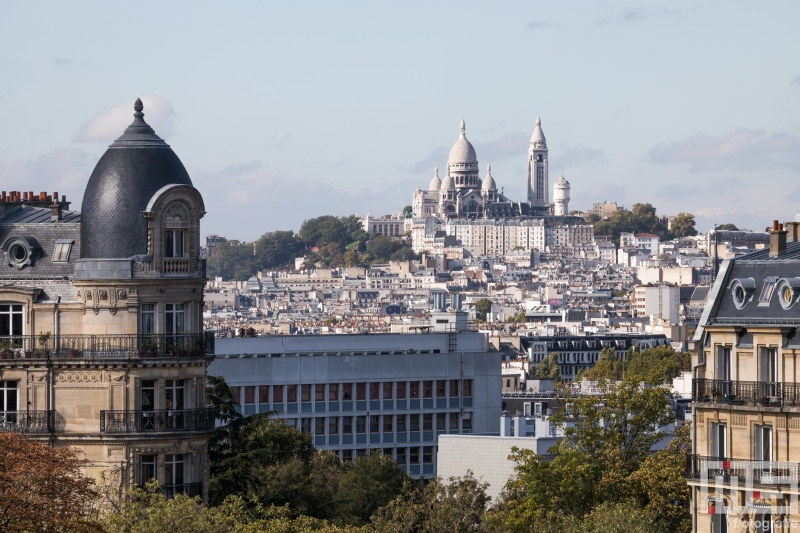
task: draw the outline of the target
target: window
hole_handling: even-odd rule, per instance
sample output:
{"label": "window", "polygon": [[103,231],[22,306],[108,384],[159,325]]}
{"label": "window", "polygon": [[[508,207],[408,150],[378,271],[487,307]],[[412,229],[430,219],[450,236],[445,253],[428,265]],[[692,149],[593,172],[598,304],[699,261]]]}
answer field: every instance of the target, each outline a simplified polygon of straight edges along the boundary
{"label": "window", "polygon": [[393,397],[393,383],[391,382],[384,382],[383,385],[383,399],[392,399]]}
{"label": "window", "polygon": [[427,447],[423,447],[423,464],[432,464],[433,460],[432,457],[433,447],[431,446],[425,446]]}
{"label": "window", "polygon": [[328,420],[328,430],[330,435],[339,435],[339,417],[330,417]]}
{"label": "window", "polygon": [[261,404],[265,404],[269,403],[269,386],[260,386],[258,387],[259,393],[259,403]]}
{"label": "window", "polygon": [[755,461],[772,461],[772,427],[763,425],[755,425]]}
{"label": "window", "polygon": [[185,329],[184,314],[185,304],[182,303],[178,304],[165,304],[165,334],[179,334],[184,333]]}
{"label": "window", "polygon": [[472,397],[472,388],[473,380],[471,379],[465,379],[467,380],[463,380],[463,396],[466,397]]}
{"label": "window", "polygon": [[325,427],[326,419],[323,417],[317,417],[315,423],[315,435],[325,435]]}
{"label": "window", "polygon": [[370,415],[370,433],[378,433],[380,430],[380,416],[378,415]]}
{"label": "window", "polygon": [[279,404],[283,403],[283,393],[284,385],[272,385],[273,393],[273,404]]}
{"label": "window", "polygon": [[451,380],[450,383],[450,391],[449,396],[452,398],[457,398],[459,395],[459,381],[457,380]]}
{"label": "window", "polygon": [[[155,380],[142,380],[140,390],[140,406],[141,410],[155,410]],[[237,390],[239,388],[234,387],[233,390]],[[236,401],[239,398],[235,398]]]}
{"label": "window", "polygon": [[[777,382],[777,349],[773,348],[762,348],[759,359],[759,370],[758,374],[759,381],[764,382],[773,383]],[[770,397],[777,394],[769,394]]]}
{"label": "window", "polygon": [[731,347],[718,346],[717,349],[717,356],[715,372],[715,378],[718,380],[730,380],[731,374]]}
{"label": "window", "polygon": [[406,421],[407,419],[407,415],[403,414],[401,415],[397,415],[397,431],[400,432],[406,432],[407,430],[407,425]]}
{"label": "window", "polygon": [[331,401],[338,401],[339,389],[339,384],[329,384],[328,387],[328,400]]}
{"label": "window", "polygon": [[380,387],[380,383],[371,383],[369,384],[370,394],[370,400],[378,400],[379,398]]}
{"label": "window", "polygon": [[[18,381],[0,381],[0,411],[15,411],[19,410],[18,405]],[[4,418],[3,422],[9,422],[10,420]]]}
{"label": "window", "polygon": [[464,413],[463,418],[462,426],[464,431],[471,431],[472,429],[472,413]]}
{"label": "window", "polygon": [[241,405],[241,387],[236,386],[232,386],[231,389],[233,402],[238,405]]}
{"label": "window", "polygon": [[139,459],[139,484],[143,486],[149,481],[156,478],[156,455],[141,455]]}
{"label": "window", "polygon": [[419,398],[419,382],[411,382],[410,387],[410,398],[414,399],[415,398]]}
{"label": "window", "polygon": [[764,280],[759,298],[758,306],[768,306],[774,291],[775,285],[778,279],[777,277],[768,277],[764,279]]}
{"label": "window", "polygon": [[410,460],[411,464],[419,464],[419,448],[417,447],[413,447],[411,448],[410,449]]}
{"label": "window", "polygon": [[404,382],[397,382],[396,385],[396,393],[397,399],[405,399],[406,397],[406,383]]}
{"label": "window", "polygon": [[420,431],[419,418],[419,414],[411,414],[410,417],[410,429],[412,432],[416,431]]}
{"label": "window", "polygon": [[[165,408],[169,410],[179,410],[184,409],[184,380],[165,380]],[[245,387],[245,403],[254,403],[254,387]],[[248,391],[249,393],[249,402],[248,399]]]}
{"label": "window", "polygon": [[343,450],[342,453],[342,461],[347,462],[352,462],[353,460],[353,450]]}
{"label": "window", "polygon": [[19,304],[0,304],[0,336],[17,335],[23,335],[23,305]]}
{"label": "window", "polygon": [[170,454],[165,456],[165,485],[184,485],[184,458],[183,454]]}
{"label": "window", "polygon": [[364,416],[357,416],[356,419],[356,433],[360,433],[361,434],[366,433],[366,417]]}
{"label": "window", "polygon": [[423,417],[423,430],[426,431],[432,431],[433,427],[433,415],[429,413],[430,414],[424,414]]}
{"label": "window", "polygon": [[343,384],[343,400],[351,400],[353,399],[352,392],[352,383],[345,383],[347,384]]}
{"label": "window", "polygon": [[287,388],[287,402],[290,403],[297,403],[297,385],[288,385]]}
{"label": "window", "polygon": [[312,419],[310,418],[302,418],[301,421],[300,432],[303,433],[310,433],[311,431],[311,427]]}
{"label": "window", "polygon": [[433,386],[433,382],[431,381],[424,381],[423,384],[423,398],[432,398]]}
{"label": "window", "polygon": [[352,418],[354,417],[348,416],[342,418],[343,424],[342,423],[343,429],[343,434],[352,434]]}
{"label": "window", "polygon": [[407,459],[406,450],[406,448],[397,448],[396,451],[396,459],[397,463],[401,464],[405,464]]}
{"label": "window", "polygon": [[393,416],[391,415],[384,415],[383,418],[383,432],[386,433],[391,433],[393,430]]}
{"label": "window", "polygon": [[436,430],[439,431],[445,431],[446,429],[446,414],[442,413],[440,413],[436,415]]}
{"label": "window", "polygon": [[301,402],[310,402],[311,400],[311,385],[309,384],[304,384],[302,385],[301,386]]}
{"label": "window", "polygon": [[356,386],[356,399],[359,400],[366,400],[366,383],[357,383]]}
{"label": "window", "polygon": [[140,304],[140,333],[146,335],[155,333],[155,304]]}
{"label": "window", "polygon": [[255,386],[244,386],[244,405],[251,405],[255,403]]}
{"label": "window", "polygon": [[445,380],[440,380],[436,381],[436,397],[438,398],[442,398],[446,397],[447,381]]}
{"label": "window", "polygon": [[450,413],[449,416],[449,429],[457,431],[459,428],[459,424],[458,413]]}
{"label": "window", "polygon": [[74,242],[73,240],[57,239],[55,243],[54,249],[52,257],[52,262],[67,262],[68,260],[72,245]]}
{"label": "window", "polygon": [[166,258],[180,258],[184,257],[184,230],[180,229],[168,229],[164,231],[164,253]]}

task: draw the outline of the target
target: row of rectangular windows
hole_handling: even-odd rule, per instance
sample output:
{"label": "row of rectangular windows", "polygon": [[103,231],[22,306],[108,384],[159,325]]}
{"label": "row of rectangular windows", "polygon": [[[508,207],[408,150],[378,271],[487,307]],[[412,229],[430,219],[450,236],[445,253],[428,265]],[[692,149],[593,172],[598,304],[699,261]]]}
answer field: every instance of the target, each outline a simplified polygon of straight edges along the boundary
{"label": "row of rectangular windows", "polygon": [[288,425],[295,427],[302,433],[311,433],[313,425],[314,435],[335,435],[342,435],[374,433],[393,433],[428,431],[445,431],[449,430],[456,431],[460,429],[467,431],[472,431],[472,413],[449,412],[451,413],[402,414],[398,415],[375,415],[294,418],[284,419]]}
{"label": "row of rectangular windows", "polygon": [[473,379],[463,380],[435,380],[404,382],[373,382],[318,384],[267,385],[232,387],[235,402],[240,405],[256,404],[256,393],[258,393],[258,403],[270,403],[270,391],[273,404],[282,404],[285,400],[290,403],[305,402],[315,402],[361,400],[376,400],[405,399],[427,398],[439,398],[447,398],[472,397]]}

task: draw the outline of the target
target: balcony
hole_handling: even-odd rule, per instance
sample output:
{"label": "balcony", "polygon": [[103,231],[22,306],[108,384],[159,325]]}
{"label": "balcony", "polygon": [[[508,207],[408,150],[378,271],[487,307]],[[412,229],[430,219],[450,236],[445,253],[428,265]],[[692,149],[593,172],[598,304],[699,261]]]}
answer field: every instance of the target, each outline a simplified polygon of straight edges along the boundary
{"label": "balcony", "polygon": [[769,407],[795,407],[800,406],[800,383],[782,382],[736,381],[727,380],[693,379],[693,397],[694,402]]}
{"label": "balcony", "polygon": [[211,406],[198,409],[168,410],[101,410],[100,415],[100,433],[134,433],[167,432],[201,431],[215,429],[215,409]]}
{"label": "balcony", "polygon": [[23,433],[49,433],[54,431],[55,421],[55,411],[50,410],[48,411],[43,410],[41,411],[0,411],[0,431],[9,431]]}
{"label": "balcony", "polygon": [[695,455],[687,455],[685,478],[692,480],[698,480],[714,484],[719,483],[730,485],[734,484],[739,486],[768,485],[772,486],[785,485],[791,485],[796,487],[800,476],[800,463],[790,462],[745,460]]}
{"label": "balcony", "polygon": [[194,497],[198,496],[202,498],[203,488],[202,482],[193,482],[195,483],[171,484],[161,486],[164,496],[168,499],[174,498],[176,494],[184,494],[190,497]]}
{"label": "balcony", "polygon": [[0,359],[37,359],[70,358],[98,359],[113,358],[117,359],[157,357],[209,357],[214,355],[214,333],[191,333],[174,335],[158,334],[145,335],[135,334],[105,335],[86,335],[82,334],[54,336],[49,334],[0,336]]}

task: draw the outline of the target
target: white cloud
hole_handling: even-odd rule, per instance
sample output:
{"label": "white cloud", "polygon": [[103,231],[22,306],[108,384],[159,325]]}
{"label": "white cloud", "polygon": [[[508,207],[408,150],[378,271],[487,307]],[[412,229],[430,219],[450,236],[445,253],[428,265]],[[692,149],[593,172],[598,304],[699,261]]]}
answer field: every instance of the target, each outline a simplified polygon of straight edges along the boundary
{"label": "white cloud", "polygon": [[646,154],[645,159],[658,164],[688,164],[691,172],[710,172],[728,169],[740,169],[751,170],[769,168],[781,168],[796,171],[800,170],[800,136],[773,132],[769,137],[764,130],[752,130],[745,128],[740,128],[724,136],[718,137],[699,134],[684,141],[676,141],[655,146]]}
{"label": "white cloud", "polygon": [[[107,142],[115,140],[133,120],[135,97],[121,103],[95,116],[82,125],[74,140],[78,142]],[[145,120],[163,139],[171,135],[175,114],[172,104],[166,99],[157,95],[148,94],[141,96],[144,107]]]}
{"label": "white cloud", "polygon": [[41,156],[27,160],[19,160],[7,163],[0,162],[0,180],[5,191],[18,190],[26,191],[31,190],[37,193],[44,189],[51,194],[57,191],[61,195],[67,195],[69,200],[72,204],[71,209],[80,210],[80,201],[91,172],[91,165],[94,161],[90,161],[89,154],[80,149],[68,148],[62,148],[47,153]]}

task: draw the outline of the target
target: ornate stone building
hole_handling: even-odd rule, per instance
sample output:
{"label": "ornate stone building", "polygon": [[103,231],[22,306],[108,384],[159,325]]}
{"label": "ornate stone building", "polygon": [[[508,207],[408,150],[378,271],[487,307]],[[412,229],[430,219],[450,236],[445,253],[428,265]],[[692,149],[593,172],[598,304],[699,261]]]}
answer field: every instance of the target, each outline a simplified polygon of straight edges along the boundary
{"label": "ornate stone building", "polygon": [[215,422],[213,411],[205,406],[206,369],[213,356],[214,339],[202,332],[202,306],[206,264],[200,260],[200,220],[205,213],[203,200],[178,157],[144,120],[141,101],[137,100],[133,122],[107,150],[89,178],[80,212],[69,211],[70,203],[56,193],[13,192],[0,196],[0,239],[4,255],[0,278],[0,430],[18,431],[56,447],[72,446],[81,450],[90,463],[88,474],[98,475],[101,471],[120,468],[123,484],[143,483],[155,477],[170,495],[179,492],[207,495],[208,468],[207,443]]}
{"label": "ornate stone building", "polygon": [[429,217],[460,218],[500,218],[526,216],[545,216],[551,214],[548,191],[548,149],[538,116],[528,152],[527,202],[514,202],[499,192],[489,165],[484,179],[480,178],[476,151],[466,137],[464,119],[460,125],[460,136],[449,152],[444,181],[439,178],[437,166],[427,190],[419,188],[414,193],[412,207],[416,217],[425,218]]}

